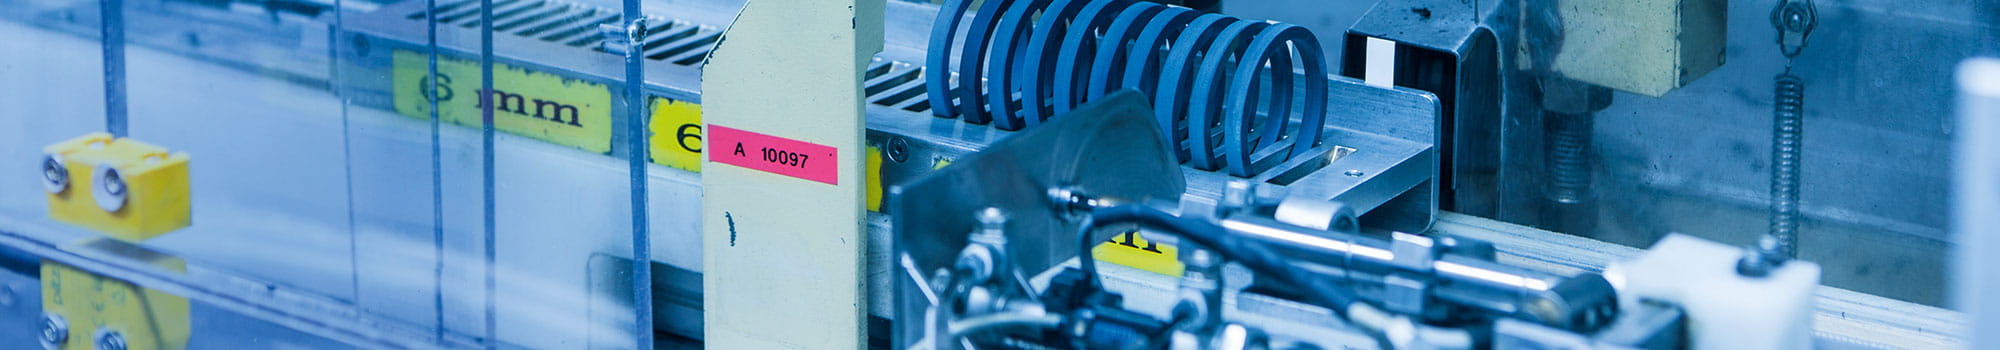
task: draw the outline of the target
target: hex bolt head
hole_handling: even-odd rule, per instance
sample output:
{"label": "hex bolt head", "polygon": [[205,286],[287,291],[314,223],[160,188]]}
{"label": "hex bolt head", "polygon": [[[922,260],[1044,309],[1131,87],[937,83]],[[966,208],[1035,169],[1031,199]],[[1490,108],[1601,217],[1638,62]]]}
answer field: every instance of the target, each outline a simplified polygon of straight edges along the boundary
{"label": "hex bolt head", "polygon": [[38,338],[41,345],[46,349],[54,349],[66,342],[69,334],[69,328],[66,321],[62,316],[50,313],[44,313]]}
{"label": "hex bolt head", "polygon": [[127,344],[122,334],[116,331],[108,329],[100,329],[97,333],[95,341],[97,350],[127,350]]}
{"label": "hex bolt head", "polygon": [[100,164],[93,182],[98,186],[93,192],[93,197],[100,208],[108,212],[115,212],[121,209],[129,197],[129,188],[122,175],[117,169],[108,164]]}
{"label": "hex bolt head", "polygon": [[41,166],[43,178],[43,183],[46,191],[52,194],[63,192],[67,188],[69,181],[68,170],[59,157],[54,155],[49,155],[44,157]]}

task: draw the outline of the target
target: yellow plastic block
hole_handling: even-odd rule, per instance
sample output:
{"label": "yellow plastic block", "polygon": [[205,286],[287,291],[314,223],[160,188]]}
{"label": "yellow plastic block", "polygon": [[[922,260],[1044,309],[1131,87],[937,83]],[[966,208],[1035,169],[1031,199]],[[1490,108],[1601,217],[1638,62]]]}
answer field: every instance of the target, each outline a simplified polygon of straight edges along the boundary
{"label": "yellow plastic block", "polygon": [[1179,276],[1183,273],[1185,266],[1178,261],[1178,251],[1176,246],[1169,244],[1163,244],[1146,240],[1136,232],[1126,232],[1093,248],[1093,253],[1098,261],[1108,262],[1164,275]]}
{"label": "yellow plastic block", "polygon": [[[115,332],[129,350],[185,350],[190,331],[189,303],[187,299],[92,273],[72,266],[44,260],[41,267],[42,307],[47,314],[61,318],[68,328],[68,335],[57,349],[84,350],[96,349],[100,336]],[[117,249],[167,271],[185,272],[185,262],[181,259],[130,247],[125,244],[96,238],[92,244],[109,249]]]}
{"label": "yellow plastic block", "polygon": [[[190,189],[188,168],[189,156],[181,152],[170,153],[164,148],[128,139],[115,139],[106,133],[94,133],[49,146],[44,150],[50,158],[60,164],[64,181],[48,186],[49,215],[56,220],[91,229],[121,240],[136,242],[191,225]],[[103,181],[112,177],[119,181]]]}

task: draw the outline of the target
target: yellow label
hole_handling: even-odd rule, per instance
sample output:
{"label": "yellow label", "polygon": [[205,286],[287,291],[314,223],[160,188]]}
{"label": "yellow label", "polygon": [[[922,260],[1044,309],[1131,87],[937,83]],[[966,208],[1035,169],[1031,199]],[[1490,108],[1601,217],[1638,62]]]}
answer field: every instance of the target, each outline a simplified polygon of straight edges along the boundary
{"label": "yellow label", "polygon": [[880,149],[874,146],[867,147],[865,170],[866,177],[865,190],[865,204],[868,211],[879,212],[884,198],[884,187],[880,176],[882,160],[882,154]]}
{"label": "yellow label", "polygon": [[1178,260],[1178,252],[1176,246],[1148,241],[1135,232],[1128,232],[1119,235],[1093,248],[1093,256],[1099,261],[1108,262],[1156,273],[1173,276],[1178,276],[1182,274],[1184,267]]}
{"label": "yellow label", "polygon": [[651,100],[652,117],[648,127],[651,133],[649,145],[650,160],[654,163],[673,168],[697,173],[701,172],[703,141],[701,106],[695,103],[654,97]]}
{"label": "yellow label", "polygon": [[[185,349],[190,333],[189,302],[184,298],[137,286],[131,283],[109,278],[56,262],[44,260],[40,271],[44,312],[62,317],[69,330],[66,349],[93,349],[96,343],[93,339],[99,330],[115,331],[124,337],[127,350],[164,350]],[[166,267],[178,272],[181,263],[178,259],[171,259]]]}
{"label": "yellow label", "polygon": [[[493,90],[483,94],[479,62],[440,56],[437,61],[436,92],[439,119],[445,122],[469,126],[483,126],[482,111],[490,101],[493,105],[493,124],[498,130],[597,153],[608,153],[611,148],[611,94],[605,85],[499,64],[493,64]],[[411,51],[397,50],[393,53],[392,77],[395,107],[399,114],[422,119],[430,117],[430,95],[428,87],[433,79],[428,73],[428,55]]]}

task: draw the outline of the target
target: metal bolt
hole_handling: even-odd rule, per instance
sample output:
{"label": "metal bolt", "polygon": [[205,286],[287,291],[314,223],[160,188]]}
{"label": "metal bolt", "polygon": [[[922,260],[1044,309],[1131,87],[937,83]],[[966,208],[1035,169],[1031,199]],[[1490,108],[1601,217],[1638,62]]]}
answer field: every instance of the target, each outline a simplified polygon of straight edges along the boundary
{"label": "metal bolt", "polygon": [[49,155],[44,158],[42,164],[42,170],[44,177],[44,181],[45,189],[50,193],[58,193],[62,192],[66,189],[69,182],[68,171],[60,159],[53,155]]}
{"label": "metal bolt", "polygon": [[103,185],[103,189],[107,191],[107,193],[114,195],[122,195],[125,193],[126,189],[121,177],[115,172],[107,174],[106,181]]}
{"label": "metal bolt", "polygon": [[126,350],[127,346],[126,341],[119,332],[107,329],[100,329],[97,334],[95,342],[97,350]]}
{"label": "metal bolt", "polygon": [[100,164],[95,181],[98,185],[98,189],[93,191],[93,197],[100,208],[108,212],[115,212],[121,209],[128,197],[128,187],[119,171],[108,164]]}
{"label": "metal bolt", "polygon": [[988,207],[981,210],[978,217],[982,230],[990,232],[1000,231],[1006,222],[1007,218],[1003,211],[995,207]]}
{"label": "metal bolt", "polygon": [[39,336],[39,341],[44,348],[53,349],[66,342],[69,333],[69,329],[65,319],[62,316],[48,313],[44,313]]}
{"label": "metal bolt", "polygon": [[1756,248],[1750,250],[1738,261],[1737,272],[1741,275],[1751,277],[1761,277],[1768,276],[1770,272],[1783,265],[1787,259],[1782,247],[1782,243],[1778,237],[1768,234],[1761,237]]}
{"label": "metal bolt", "polygon": [[935,269],[928,280],[928,282],[932,291],[942,291],[948,286],[949,282],[953,277],[948,269],[942,267]]}
{"label": "metal bolt", "polygon": [[909,151],[908,141],[900,137],[892,137],[887,143],[887,148],[885,153],[892,162],[901,163],[907,160]]}
{"label": "metal bolt", "polygon": [[974,238],[977,241],[997,246],[1005,244],[1005,225],[1008,219],[1003,211],[994,207],[988,207],[981,210],[978,215],[979,228]]}
{"label": "metal bolt", "polygon": [[641,43],[641,39],[647,34],[646,18],[640,17],[622,26],[615,24],[603,24],[598,27],[599,35],[605,39],[601,44],[600,48],[608,52],[624,55],[629,54],[638,54],[637,46]]}
{"label": "metal bolt", "polygon": [[1184,263],[1186,270],[1206,269],[1215,266],[1217,262],[1213,253],[1205,249],[1191,249],[1186,260]]}

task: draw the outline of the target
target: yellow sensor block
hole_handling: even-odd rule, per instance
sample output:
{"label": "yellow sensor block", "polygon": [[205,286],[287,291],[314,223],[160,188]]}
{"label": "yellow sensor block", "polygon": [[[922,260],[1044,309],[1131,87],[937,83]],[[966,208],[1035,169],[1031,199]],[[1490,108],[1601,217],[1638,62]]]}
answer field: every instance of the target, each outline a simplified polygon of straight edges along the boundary
{"label": "yellow sensor block", "polygon": [[[45,259],[41,267],[42,295],[45,332],[62,332],[53,338],[44,337],[44,341],[56,341],[45,346],[52,349],[83,350],[112,348],[130,350],[185,350],[191,332],[189,303],[187,299],[120,280],[98,275],[82,269]],[[183,260],[103,238],[95,238],[80,244],[92,249],[128,256],[169,272],[184,273],[186,264]]]}
{"label": "yellow sensor block", "polygon": [[46,147],[41,169],[48,198],[50,216],[56,220],[91,229],[124,241],[136,242],[191,225],[189,156],[182,152],[169,153],[165,148],[128,139],[119,139],[104,133],[93,133]]}

